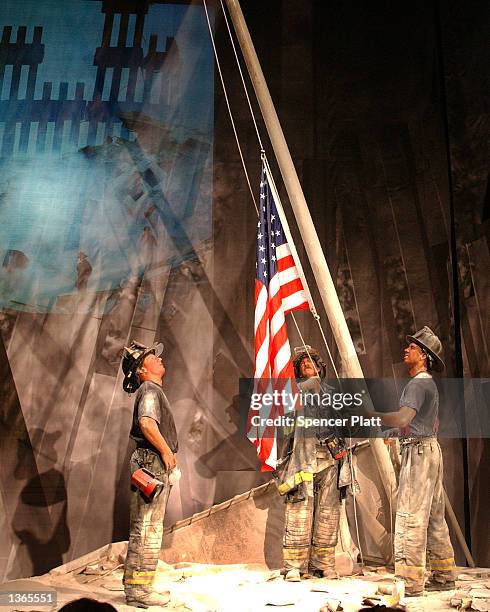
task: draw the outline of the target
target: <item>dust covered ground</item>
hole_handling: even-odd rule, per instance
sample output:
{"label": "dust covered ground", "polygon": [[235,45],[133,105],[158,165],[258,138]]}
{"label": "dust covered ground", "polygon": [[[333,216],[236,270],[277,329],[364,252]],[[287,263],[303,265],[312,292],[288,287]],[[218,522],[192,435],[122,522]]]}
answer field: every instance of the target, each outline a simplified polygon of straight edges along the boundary
{"label": "dust covered ground", "polygon": [[[490,569],[460,568],[455,590],[442,593],[427,593],[422,597],[401,599],[389,594],[393,583],[393,574],[386,567],[367,565],[360,569],[358,575],[332,580],[314,578],[297,582],[286,582],[277,570],[271,570],[257,564],[212,565],[188,563],[169,565],[160,561],[154,587],[161,592],[170,591],[170,600],[166,609],[181,612],[187,611],[198,612],[272,612],[275,608],[283,610],[336,612],[341,610],[353,612],[367,606],[392,605],[406,611],[463,609],[490,612]],[[136,609],[125,604],[122,580],[126,542],[107,546],[39,577],[7,582],[0,586],[0,592],[32,592],[49,591],[56,594],[57,604],[49,606],[29,605],[2,605],[1,611],[55,611],[68,602],[81,597],[89,597],[112,603],[120,612],[130,612]],[[164,609],[153,607],[149,610]]]}

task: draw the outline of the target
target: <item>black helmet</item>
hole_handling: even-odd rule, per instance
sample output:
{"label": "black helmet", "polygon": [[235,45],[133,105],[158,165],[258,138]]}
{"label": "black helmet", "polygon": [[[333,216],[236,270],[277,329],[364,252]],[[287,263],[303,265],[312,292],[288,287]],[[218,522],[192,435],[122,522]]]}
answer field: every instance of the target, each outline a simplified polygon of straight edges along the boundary
{"label": "black helmet", "polygon": [[318,351],[307,344],[294,349],[294,354],[293,365],[296,378],[301,378],[300,365],[304,358],[311,358],[315,363],[320,378],[326,378],[326,365]]}
{"label": "black helmet", "polygon": [[142,364],[146,356],[151,353],[152,353],[159,357],[163,351],[163,344],[159,343],[156,343],[149,347],[135,341],[132,341],[128,347],[124,347],[124,353],[122,359],[122,369],[125,376],[123,382],[123,389],[129,393],[134,393],[140,385],[141,383],[139,378],[138,369]]}

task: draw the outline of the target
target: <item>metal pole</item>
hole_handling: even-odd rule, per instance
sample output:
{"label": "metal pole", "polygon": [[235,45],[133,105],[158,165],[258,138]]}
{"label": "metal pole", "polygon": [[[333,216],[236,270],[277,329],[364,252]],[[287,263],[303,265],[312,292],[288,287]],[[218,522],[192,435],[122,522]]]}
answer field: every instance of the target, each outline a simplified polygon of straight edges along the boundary
{"label": "metal pole", "polygon": [[[341,358],[344,370],[349,378],[363,378],[363,373],[346,322],[328,266],[302,190],[277,114],[238,0],[225,0],[231,17],[264,120],[305,247]],[[397,489],[396,480],[392,464],[384,442],[380,439],[370,439],[370,445],[387,495],[390,500]]]}
{"label": "metal pole", "polygon": [[466,541],[456,516],[451,504],[448,496],[446,491],[444,490],[445,507],[446,513],[450,523],[453,528],[458,541],[462,549],[469,567],[473,568],[476,567],[474,560],[469,549]]}

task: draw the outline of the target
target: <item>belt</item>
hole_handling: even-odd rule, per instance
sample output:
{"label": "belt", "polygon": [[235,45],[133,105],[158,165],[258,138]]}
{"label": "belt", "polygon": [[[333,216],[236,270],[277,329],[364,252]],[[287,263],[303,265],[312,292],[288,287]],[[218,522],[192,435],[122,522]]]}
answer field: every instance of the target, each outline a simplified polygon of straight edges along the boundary
{"label": "belt", "polygon": [[437,435],[433,434],[435,435],[420,437],[407,437],[399,438],[400,446],[404,446],[412,444],[422,444],[426,442],[430,442],[434,440],[437,440]]}
{"label": "belt", "polygon": [[149,442],[138,441],[137,444],[136,448],[137,450],[142,449],[149,450],[155,453],[155,454],[159,455],[159,453],[157,449],[148,441]]}
{"label": "belt", "polygon": [[[149,450],[160,456],[161,456],[159,452],[156,447],[152,445],[149,441],[143,442],[145,441],[137,441],[136,450],[141,449]],[[170,449],[172,453],[176,453],[176,451],[172,448],[170,448]]]}

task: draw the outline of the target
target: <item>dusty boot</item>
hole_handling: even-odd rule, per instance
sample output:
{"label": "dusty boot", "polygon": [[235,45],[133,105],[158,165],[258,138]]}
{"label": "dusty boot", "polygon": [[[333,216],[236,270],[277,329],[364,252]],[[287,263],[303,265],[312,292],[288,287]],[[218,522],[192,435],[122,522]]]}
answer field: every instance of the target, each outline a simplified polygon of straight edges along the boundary
{"label": "dusty boot", "polygon": [[305,575],[309,577],[310,578],[323,578],[323,571],[320,569],[312,567],[311,566],[308,570],[308,574]]}
{"label": "dusty boot", "polygon": [[[423,595],[424,591],[423,582],[417,581],[407,578],[403,578],[395,574],[395,583],[398,584],[403,583],[403,586],[398,586],[397,589],[403,589],[404,597],[418,597]],[[395,585],[389,585],[390,588],[393,589]]]}
{"label": "dusty boot", "polygon": [[147,594],[143,592],[139,593],[137,592],[129,594],[126,594],[126,605],[141,608],[147,608],[151,606],[158,606],[162,607],[167,605],[170,599],[170,592],[168,591],[160,593],[154,591]]}
{"label": "dusty boot", "polygon": [[329,579],[339,579],[339,574],[333,569],[324,569],[322,573],[324,578]]}
{"label": "dusty boot", "polygon": [[455,581],[453,580],[439,580],[432,578],[425,584],[425,590],[429,592],[446,591],[452,590],[456,588]]}
{"label": "dusty boot", "polygon": [[285,576],[285,581],[292,582],[300,582],[301,578],[299,569],[295,568],[288,570]]}
{"label": "dusty boot", "polygon": [[317,578],[338,579],[339,575],[335,570],[330,568],[328,569],[322,569],[324,570],[318,568],[310,567],[308,571],[308,576],[312,578]]}
{"label": "dusty boot", "polygon": [[424,591],[419,589],[405,587],[404,596],[407,597],[418,597],[423,596]]}

